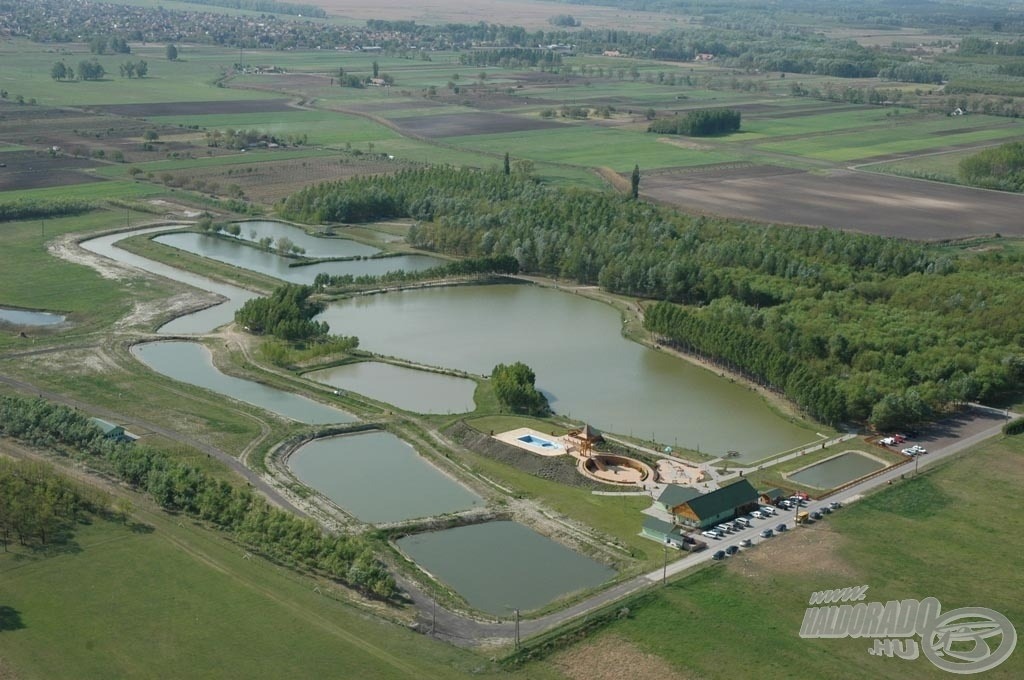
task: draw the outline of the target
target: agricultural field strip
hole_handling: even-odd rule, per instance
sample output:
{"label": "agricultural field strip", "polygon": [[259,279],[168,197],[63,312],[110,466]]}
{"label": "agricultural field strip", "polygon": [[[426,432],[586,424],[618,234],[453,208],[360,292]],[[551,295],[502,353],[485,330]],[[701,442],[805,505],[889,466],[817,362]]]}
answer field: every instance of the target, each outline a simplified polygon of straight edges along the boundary
{"label": "agricultural field strip", "polygon": [[922,151],[951,146],[955,144],[1001,139],[1009,139],[1024,135],[1024,124],[1013,121],[997,127],[951,134],[935,134],[948,128],[942,128],[936,123],[923,123],[913,129],[895,125],[888,129],[879,128],[874,130],[842,134],[824,134],[806,137],[802,140],[772,141],[756,144],[754,148],[765,151],[771,151],[840,162],[844,162],[894,153]]}
{"label": "agricultural field strip", "polygon": [[227,155],[186,159],[150,161],[132,164],[108,165],[95,170],[96,174],[107,177],[127,177],[130,167],[152,172],[166,172],[182,170],[240,165],[253,165],[262,163],[309,158],[336,156],[338,152],[334,150],[311,149],[243,152]]}
{"label": "agricultural field strip", "polygon": [[348,141],[352,143],[388,139],[397,136],[395,132],[365,118],[329,111],[293,109],[285,112],[172,116],[155,116],[148,120],[165,125],[194,126],[211,130],[224,130],[230,128],[238,130],[254,128],[266,133],[278,136],[308,134],[307,144],[332,144]]}
{"label": "agricultural field strip", "polygon": [[716,149],[705,151],[687,149],[660,141],[655,135],[639,134],[623,130],[576,125],[547,130],[532,131],[527,135],[512,133],[445,138],[446,142],[460,147],[495,153],[514,152],[514,156],[529,158],[534,160],[565,163],[588,167],[610,166],[620,172],[628,172],[636,162],[646,169],[669,167],[700,165],[745,160],[744,155],[737,151]]}

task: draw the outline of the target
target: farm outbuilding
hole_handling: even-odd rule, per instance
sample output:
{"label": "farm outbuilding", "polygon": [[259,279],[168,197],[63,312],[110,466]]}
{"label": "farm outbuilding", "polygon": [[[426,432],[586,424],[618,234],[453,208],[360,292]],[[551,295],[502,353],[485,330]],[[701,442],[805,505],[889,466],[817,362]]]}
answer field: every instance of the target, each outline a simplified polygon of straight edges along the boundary
{"label": "farm outbuilding", "polygon": [[117,441],[130,442],[134,440],[125,431],[123,427],[117,425],[101,419],[93,417],[89,419],[103,434],[105,438]]}
{"label": "farm outbuilding", "polygon": [[646,517],[642,527],[642,535],[664,544],[670,545],[677,548],[683,547],[684,543],[682,528],[670,522],[665,521],[652,517]]}

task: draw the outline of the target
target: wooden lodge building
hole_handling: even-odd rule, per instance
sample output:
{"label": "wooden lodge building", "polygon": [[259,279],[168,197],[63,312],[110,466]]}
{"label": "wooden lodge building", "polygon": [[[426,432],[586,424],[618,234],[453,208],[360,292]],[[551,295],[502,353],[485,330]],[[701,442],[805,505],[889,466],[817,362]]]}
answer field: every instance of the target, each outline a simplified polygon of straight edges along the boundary
{"label": "wooden lodge building", "polygon": [[705,494],[691,488],[671,485],[660,495],[656,503],[672,515],[675,523],[687,528],[701,530],[732,519],[758,507],[759,493],[745,478],[736,482]]}

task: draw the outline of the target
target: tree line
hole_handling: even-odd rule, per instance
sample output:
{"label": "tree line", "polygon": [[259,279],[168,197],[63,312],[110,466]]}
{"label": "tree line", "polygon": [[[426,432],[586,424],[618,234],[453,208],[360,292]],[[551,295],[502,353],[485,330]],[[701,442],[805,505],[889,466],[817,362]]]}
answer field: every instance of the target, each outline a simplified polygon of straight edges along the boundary
{"label": "tree line", "polygon": [[111,501],[106,493],[76,484],[44,463],[12,460],[0,457],[0,540],[6,553],[9,544],[14,538],[23,546],[45,545],[59,541],[60,535],[88,516],[106,510]]}
{"label": "tree line", "polygon": [[162,508],[208,522],[232,535],[240,543],[280,563],[315,570],[366,593],[383,598],[393,597],[396,592],[395,580],[374,554],[374,545],[367,539],[354,535],[326,535],[313,520],[302,519],[271,506],[248,488],[239,488],[209,475],[198,468],[176,460],[163,450],[134,443],[119,442],[105,438],[96,426],[75,410],[43,400],[4,395],[0,400],[0,435],[8,436],[74,459],[115,475],[123,481],[149,494]]}
{"label": "tree line", "polygon": [[958,167],[959,176],[964,183],[985,188],[1018,192],[1024,191],[1024,142],[1010,142],[993,148],[989,148],[961,160]]}
{"label": "tree line", "polygon": [[956,402],[991,399],[1024,385],[1024,354],[1018,344],[1024,325],[1016,307],[1019,300],[1018,280],[1024,257],[1013,252],[957,253],[932,245],[826,229],[769,226],[719,218],[691,216],[609,192],[550,188],[522,175],[439,167],[320,184],[293,194],[278,207],[287,218],[310,222],[342,221],[342,214],[415,219],[407,238],[416,247],[466,257],[512,255],[522,271],[567,279],[627,295],[663,301],[683,311],[650,327],[671,342],[721,361],[778,390],[825,422],[870,421],[881,425],[905,417],[922,420]]}
{"label": "tree line", "polygon": [[690,111],[680,116],[652,121],[648,127],[648,132],[663,134],[675,134],[689,136],[708,136],[731,133],[739,130],[741,123],[741,114],[738,110],[730,109],[703,109]]}
{"label": "tree line", "polygon": [[365,275],[355,276],[351,274],[333,275],[322,272],[315,277],[313,285],[318,289],[332,289],[336,292],[340,289],[356,286],[363,287],[367,286],[430,280],[464,276],[514,274],[519,272],[519,261],[510,255],[468,258],[453,261],[439,266],[417,271],[403,270],[393,270],[381,275]]}
{"label": "tree line", "polygon": [[93,202],[77,199],[49,199],[45,200],[31,199],[15,199],[17,200],[0,202],[0,222],[78,215],[97,208]]}

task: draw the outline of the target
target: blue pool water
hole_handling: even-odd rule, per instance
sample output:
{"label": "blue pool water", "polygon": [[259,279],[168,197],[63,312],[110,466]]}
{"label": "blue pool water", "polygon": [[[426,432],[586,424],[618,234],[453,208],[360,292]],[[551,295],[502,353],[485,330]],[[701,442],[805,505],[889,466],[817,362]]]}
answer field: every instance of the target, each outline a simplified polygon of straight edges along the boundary
{"label": "blue pool water", "polygon": [[559,449],[563,448],[559,444],[528,434],[518,438],[518,440],[526,444],[548,449]]}

